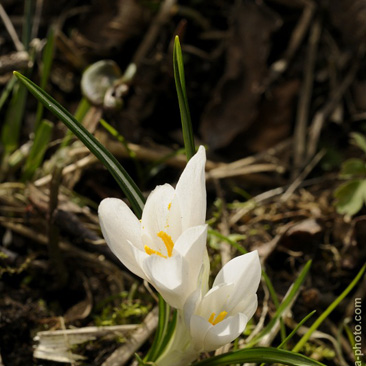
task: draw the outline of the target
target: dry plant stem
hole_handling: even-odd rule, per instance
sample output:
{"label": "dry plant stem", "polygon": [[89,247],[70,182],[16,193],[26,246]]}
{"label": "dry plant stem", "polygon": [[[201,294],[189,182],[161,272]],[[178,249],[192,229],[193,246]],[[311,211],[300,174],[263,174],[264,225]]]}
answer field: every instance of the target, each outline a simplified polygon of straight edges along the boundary
{"label": "dry plant stem", "polygon": [[[286,191],[286,187],[278,187],[273,189],[266,191],[252,198],[253,204],[247,206],[249,207],[244,207],[238,210],[235,214],[231,216],[230,221],[230,226],[234,225],[246,214],[252,210],[256,206],[272,199],[277,196],[281,195]],[[328,182],[333,182],[338,179],[338,175],[332,173],[329,177],[325,179],[321,177],[309,179],[300,183],[299,187],[306,187],[321,183]]]}
{"label": "dry plant stem", "polygon": [[[333,334],[333,338],[335,342],[335,344],[332,340],[334,347],[337,352],[342,364],[346,365],[347,364],[344,358],[343,353],[346,352],[348,356],[348,358],[353,359],[354,359],[354,353],[348,339],[342,334],[340,334],[339,328],[331,321],[328,318],[325,322],[330,329]],[[341,352],[343,348],[344,352]]]}
{"label": "dry plant stem", "polygon": [[73,329],[52,330],[46,331],[41,331],[37,333],[37,337],[50,337],[54,336],[57,337],[61,335],[66,335],[66,336],[83,334],[97,337],[98,336],[102,336],[111,333],[128,333],[134,330],[140,326],[137,324],[126,324],[128,325],[105,326],[92,326]]}
{"label": "dry plant stem", "polygon": [[17,51],[19,52],[11,53],[6,55],[0,56],[0,73],[3,74],[19,69],[24,69],[30,67],[32,63],[29,58],[29,54],[25,51]]}
{"label": "dry plant stem", "polygon": [[[227,236],[230,234],[230,230],[228,222],[228,214],[226,206],[226,203],[222,189],[219,181],[215,179],[214,184],[216,189],[217,197],[221,199],[222,205],[222,210],[221,221],[219,225],[220,232],[225,236]],[[222,241],[220,244],[220,248],[221,262],[223,266],[231,260],[232,256],[231,249],[231,245],[226,242]]]}
{"label": "dry plant stem", "polygon": [[98,337],[109,335],[119,335],[128,336],[130,332],[136,329],[139,326],[133,324],[129,325],[105,326],[99,327],[88,327],[73,329],[67,329],[44,331],[39,331],[33,339],[38,343],[34,350],[33,357],[57,362],[72,362],[76,359],[80,359],[80,356],[72,352],[76,345],[86,342],[95,340]]}
{"label": "dry plant stem", "polygon": [[311,162],[309,163],[301,173],[292,183],[287,189],[285,193],[281,196],[281,201],[286,201],[295,191],[301,184],[307,176],[310,173],[323,157],[325,155],[326,151],[327,150],[323,149],[315,155]]}
{"label": "dry plant stem", "polygon": [[40,24],[44,0],[37,0],[36,3],[35,12],[33,20],[33,24],[31,34],[31,39],[33,39],[37,37],[38,32]]}
{"label": "dry plant stem", "polygon": [[306,0],[301,1],[296,3],[301,3],[304,8],[301,17],[294,30],[290,39],[288,48],[285,52],[285,60],[287,60],[287,64],[292,59],[298,48],[302,42],[308,29],[315,10],[315,5],[313,2]]}
{"label": "dry plant stem", "polygon": [[64,264],[61,251],[59,245],[59,229],[57,225],[55,225],[55,215],[57,211],[58,203],[58,194],[62,176],[62,167],[56,166],[52,178],[50,188],[49,210],[48,225],[49,253],[50,259],[54,266],[57,276],[58,286],[63,287],[66,285],[68,278],[68,273]]}
{"label": "dry plant stem", "polygon": [[[62,54],[67,60],[69,62],[76,68],[82,70],[88,66],[88,64],[79,48],[74,47],[72,41],[60,30],[62,29],[55,27],[55,38],[56,48],[59,49]],[[86,6],[82,8],[87,8]]]}
{"label": "dry plant stem", "polygon": [[[122,273],[124,277],[126,274],[119,269],[119,268],[109,261],[101,260],[99,255],[92,254],[71,245],[65,241],[60,241],[59,244],[61,250],[65,252],[70,252],[73,258],[79,258],[85,261],[92,263],[93,267],[97,266],[104,269],[105,271],[109,273],[111,277],[113,276],[115,282],[118,288],[117,288],[116,292],[122,291],[125,289],[123,281]],[[4,221],[0,220],[0,225],[18,234],[44,245],[48,245],[48,237],[40,232],[37,232],[23,225],[11,222],[8,220]]]}
{"label": "dry plant stem", "polygon": [[150,50],[156,39],[159,33],[161,28],[170,18],[172,14],[171,11],[177,0],[165,0],[161,6],[159,11],[155,19],[151,23],[150,29],[146,32],[146,35],[139,47],[133,58],[132,63],[137,64],[137,68],[141,62]]}
{"label": "dry plant stem", "polygon": [[[311,340],[315,341],[318,339],[325,339],[331,342],[341,362],[341,365],[347,365],[347,362],[344,360],[338,340],[334,337],[326,333],[317,330],[312,333]],[[284,320],[287,326],[291,328],[295,328],[297,325],[292,318],[285,318]],[[298,330],[297,334],[302,335],[306,334],[309,330],[311,328],[309,328],[305,326],[301,326]]]}
{"label": "dry plant stem", "polygon": [[207,170],[218,170],[222,168],[225,169],[234,170],[249,166],[249,165],[258,164],[262,161],[267,161],[272,163],[276,163],[277,165],[281,163],[280,159],[276,158],[276,156],[284,152],[290,148],[292,144],[292,138],[288,138],[271,147],[266,150],[251,156],[246,157],[224,165],[224,163],[217,167],[210,168]]}
{"label": "dry plant stem", "polygon": [[[280,329],[280,319],[286,319],[287,317],[291,317],[291,309],[300,293],[300,291],[298,291],[295,295],[286,309],[282,314],[281,317],[279,317],[269,333],[264,336],[257,344],[256,346],[262,347],[260,346],[266,347],[271,346],[272,342],[278,333]],[[285,300],[287,296],[288,296],[292,289],[293,285],[291,285],[288,290],[284,298]]]}
{"label": "dry plant stem", "polygon": [[152,333],[153,333],[157,326],[158,320],[158,309],[156,306],[146,317],[140,326],[132,333],[130,337],[125,344],[120,347],[109,356],[107,360],[101,366],[123,366],[143,344]]}
{"label": "dry plant stem", "polygon": [[2,5],[0,3],[0,17],[2,20],[14,44],[17,51],[25,51],[24,46],[20,40],[19,39],[16,31],[11,21]]}
{"label": "dry plant stem", "polygon": [[233,169],[229,166],[225,166],[214,169],[207,173],[207,179],[219,179],[233,177],[238,176],[242,176],[256,173],[271,172],[284,173],[284,169],[276,164],[255,164],[237,169]]}
{"label": "dry plant stem", "polygon": [[[227,164],[219,162],[207,161],[206,168],[207,172],[206,179],[222,179],[230,177],[250,175],[257,173],[274,171],[279,173],[283,173],[285,168],[274,163],[252,164],[268,156],[271,156],[284,150],[291,144],[291,140],[287,140],[286,142],[278,144],[278,146],[269,149],[263,153]],[[173,151],[159,145],[152,148],[130,143],[128,145],[129,150],[135,154],[137,159],[147,161],[158,161],[163,159]],[[102,132],[98,132],[97,137],[104,145],[108,147],[112,154],[119,158],[128,158],[129,154],[125,148],[119,143],[109,139],[106,134]],[[63,171],[63,176],[73,173],[77,170],[98,162],[96,158],[90,154],[71,164],[65,167]],[[184,155],[176,155],[163,162],[165,164],[183,169],[186,164],[186,159]],[[35,187],[41,187],[49,183],[51,179],[50,173],[34,182]],[[87,147],[79,147],[69,152],[75,151],[75,154],[89,154]]]}
{"label": "dry plant stem", "polygon": [[286,190],[282,187],[278,187],[265,192],[252,198],[253,204],[246,207],[240,208],[235,214],[231,216],[230,221],[230,225],[232,226],[236,224],[241,218],[259,204],[267,200],[277,196],[281,194]]}
{"label": "dry plant stem", "polygon": [[318,20],[314,22],[309,39],[307,59],[306,58],[303,85],[301,89],[301,93],[299,99],[298,110],[294,134],[294,168],[292,173],[293,177],[297,175],[302,167],[304,161],[305,153],[306,137],[307,125],[309,117],[309,108],[312,94],[314,75],[314,70],[317,51],[317,47],[319,42],[321,31],[321,26]]}
{"label": "dry plant stem", "polygon": [[361,51],[358,56],[351,66],[349,72],[345,77],[340,85],[332,92],[329,100],[327,104],[320,110],[316,113],[312,121],[309,131],[309,136],[307,148],[307,154],[306,159],[310,160],[313,155],[315,154],[320,136],[320,134],[326,119],[334,110],[336,108],[342,97],[353,81],[355,77],[359,67],[361,55]]}
{"label": "dry plant stem", "polygon": [[290,39],[289,44],[283,56],[283,58],[275,62],[271,67],[273,74],[270,79],[270,83],[272,83],[285,71],[286,71],[293,57],[303,40],[309,27],[312,18],[315,11],[315,5],[313,2],[306,0],[286,1],[288,0],[271,0],[291,7],[303,7],[303,11],[301,16],[292,34]]}
{"label": "dry plant stem", "polygon": [[[67,166],[63,169],[63,176],[73,173],[77,170],[85,167],[97,162],[98,161],[96,157],[95,156],[91,154],[87,156],[74,163]],[[49,174],[34,182],[35,187],[41,187],[47,184],[51,181],[53,175]]]}
{"label": "dry plant stem", "polygon": [[261,316],[254,329],[248,337],[244,340],[239,341],[240,346],[244,346],[250,342],[257,334],[261,332],[264,327],[265,320],[268,314],[269,310],[269,305],[270,293],[267,286],[266,286],[264,281],[261,281],[263,286],[262,286],[264,293],[263,306],[262,304]]}

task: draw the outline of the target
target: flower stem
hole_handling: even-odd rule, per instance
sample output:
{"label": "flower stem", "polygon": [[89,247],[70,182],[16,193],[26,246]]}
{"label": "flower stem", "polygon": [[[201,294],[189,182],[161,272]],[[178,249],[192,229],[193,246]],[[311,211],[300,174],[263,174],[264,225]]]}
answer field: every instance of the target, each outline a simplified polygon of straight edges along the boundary
{"label": "flower stem", "polygon": [[198,358],[199,352],[195,351],[193,346],[191,342],[191,337],[189,331],[184,321],[183,314],[182,310],[178,310],[176,328],[169,343],[168,344],[163,354],[157,359],[156,364],[158,366],[188,366],[193,361]]}

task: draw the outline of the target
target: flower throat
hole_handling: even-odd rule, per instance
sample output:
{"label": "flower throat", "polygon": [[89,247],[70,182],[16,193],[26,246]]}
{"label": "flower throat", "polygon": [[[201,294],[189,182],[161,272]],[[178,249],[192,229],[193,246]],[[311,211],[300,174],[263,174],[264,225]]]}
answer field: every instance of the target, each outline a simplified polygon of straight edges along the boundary
{"label": "flower throat", "polygon": [[164,258],[167,258],[172,256],[173,249],[174,247],[174,243],[170,235],[163,231],[160,231],[157,235],[163,241],[167,251],[167,256],[162,254],[161,252],[153,250],[153,249],[146,245],[144,247],[146,253],[150,255],[154,254]]}

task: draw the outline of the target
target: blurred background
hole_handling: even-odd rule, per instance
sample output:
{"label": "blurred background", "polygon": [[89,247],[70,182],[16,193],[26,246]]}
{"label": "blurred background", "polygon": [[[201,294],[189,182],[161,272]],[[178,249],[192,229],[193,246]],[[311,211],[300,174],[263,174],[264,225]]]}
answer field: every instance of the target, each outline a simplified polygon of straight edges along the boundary
{"label": "blurred background", "polygon": [[[357,274],[366,259],[366,167],[366,71],[365,67],[366,5],[365,0],[259,0],[255,1],[189,0],[50,1],[46,0],[2,0],[0,6],[0,238],[0,365],[46,365],[75,364],[112,366],[114,352],[128,343],[130,328],[84,335],[71,346],[50,351],[39,332],[96,326],[124,326],[142,322],[148,314],[154,319],[155,293],[124,269],[108,250],[100,233],[96,211],[99,203],[105,197],[123,197],[123,193],[106,170],[54,115],[40,105],[13,76],[12,71],[17,70],[47,91],[115,155],[146,195],[158,184],[175,183],[185,165],[184,147],[173,70],[174,35],[179,35],[183,53],[187,91],[196,145],[203,144],[207,147],[207,169],[209,241],[213,273],[241,250],[258,250],[280,301],[308,259],[313,261],[313,266],[292,310],[284,318],[284,329],[291,330],[306,314],[315,309],[321,314],[342,292]],[[329,365],[348,365],[355,361],[351,334],[355,325],[354,317],[355,297],[364,299],[366,286],[364,278],[356,285],[351,294],[324,322],[317,337],[307,343],[304,353]],[[261,301],[256,317],[269,319],[277,307],[265,282],[260,295]],[[144,355],[151,339],[151,330],[141,341],[140,348],[131,351],[125,362],[137,351]],[[276,333],[267,345],[278,346],[281,336]]]}

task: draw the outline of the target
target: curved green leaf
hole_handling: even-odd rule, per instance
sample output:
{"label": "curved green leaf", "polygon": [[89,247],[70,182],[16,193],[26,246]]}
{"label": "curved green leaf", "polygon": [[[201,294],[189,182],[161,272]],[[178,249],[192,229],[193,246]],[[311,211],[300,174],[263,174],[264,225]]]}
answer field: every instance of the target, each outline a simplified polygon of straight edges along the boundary
{"label": "curved green leaf", "polygon": [[366,153],[366,140],[365,136],[361,134],[356,132],[352,132],[351,134],[350,132],[351,141],[354,145],[359,147],[361,149]]}
{"label": "curved green leaf", "polygon": [[188,161],[195,153],[195,147],[190,114],[187,95],[186,94],[186,89],[184,71],[183,61],[181,48],[178,35],[175,38],[173,54],[173,63],[174,75],[178,99],[181,118],[183,136],[187,159]]}
{"label": "curved green leaf", "polygon": [[366,200],[366,180],[362,179],[355,179],[341,184],[335,191],[333,196],[337,199],[336,204],[337,212],[341,214],[346,214],[352,216],[356,214],[362,207]]}
{"label": "curved green leaf", "polygon": [[353,280],[347,287],[328,307],[316,320],[309,329],[302,337],[296,345],[294,346],[293,351],[296,352],[302,349],[302,348],[309,339],[314,331],[318,328],[321,324],[329,315],[350,292],[360,280],[364,274],[366,270],[366,264],[365,264]]}
{"label": "curved green leaf", "polygon": [[242,363],[246,362],[251,363],[279,363],[290,366],[325,366],[325,365],[317,361],[311,359],[301,354],[283,350],[273,348],[257,347],[259,348],[243,349],[227,353],[195,363],[191,366],[208,366],[229,365],[233,363]]}
{"label": "curved green leaf", "polygon": [[261,332],[256,335],[245,347],[251,347],[257,343],[262,337],[269,333],[272,328],[277,321],[277,320],[281,315],[287,308],[291,302],[294,297],[295,297],[307,275],[312,263],[311,259],[306,264],[302,270],[298,277],[292,286],[288,294],[277,309],[276,312],[270,322],[263,328]]}
{"label": "curved green leaf", "polygon": [[143,361],[155,361],[163,350],[163,344],[164,338],[169,327],[170,310],[170,306],[165,302],[163,298],[159,294],[159,301],[158,305],[159,309],[159,315],[158,324],[154,339],[151,347]]}
{"label": "curved green leaf", "polygon": [[360,159],[356,158],[351,158],[342,163],[340,174],[340,178],[349,178],[354,176],[358,176],[365,177],[366,175],[366,166],[364,161]]}
{"label": "curved green leaf", "polygon": [[15,71],[14,74],[39,101],[62,121],[84,144],[103,164],[109,171],[115,179],[127,197],[133,209],[138,217],[141,217],[142,211],[144,204],[144,197],[139,189],[132,179],[114,156],[88,131],[63,107],[42,89],[23,75]]}

